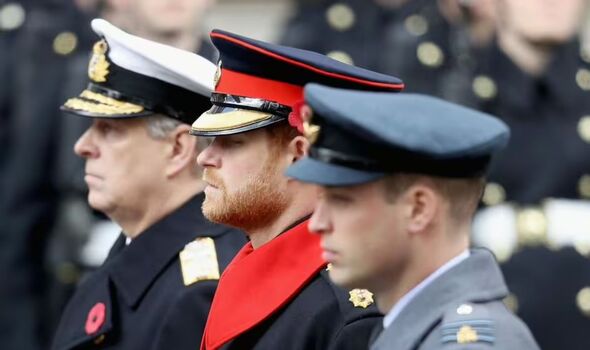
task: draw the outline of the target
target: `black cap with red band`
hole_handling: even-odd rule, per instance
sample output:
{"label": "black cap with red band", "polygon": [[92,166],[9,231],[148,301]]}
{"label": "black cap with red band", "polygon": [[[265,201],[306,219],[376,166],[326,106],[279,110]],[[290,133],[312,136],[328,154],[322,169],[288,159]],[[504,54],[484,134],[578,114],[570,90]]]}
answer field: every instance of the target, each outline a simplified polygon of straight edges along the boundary
{"label": "black cap with red band", "polygon": [[195,135],[210,136],[228,135],[252,130],[287,120],[295,127],[300,128],[301,121],[292,119],[290,115],[293,109],[303,102],[303,87],[308,83],[312,82],[334,87],[357,90],[391,92],[399,92],[405,87],[401,79],[342,63],[323,55],[309,51],[267,43],[220,30],[213,30],[210,35],[213,43],[220,52],[220,60],[216,77],[216,85],[211,100],[214,108],[202,114],[193,124],[191,134]]}

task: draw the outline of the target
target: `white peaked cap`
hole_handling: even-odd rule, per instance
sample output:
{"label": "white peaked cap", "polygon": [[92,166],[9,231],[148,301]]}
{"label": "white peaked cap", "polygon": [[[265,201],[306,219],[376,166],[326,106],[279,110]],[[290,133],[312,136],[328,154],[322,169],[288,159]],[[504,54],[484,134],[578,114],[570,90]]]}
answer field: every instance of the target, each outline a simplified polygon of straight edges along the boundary
{"label": "white peaked cap", "polygon": [[109,57],[112,62],[121,67],[133,72],[158,79],[163,81],[209,97],[214,85],[215,65],[206,59],[196,54],[135,36],[125,32],[103,19],[94,19],[91,23],[92,29],[100,36],[104,37],[109,46]]}

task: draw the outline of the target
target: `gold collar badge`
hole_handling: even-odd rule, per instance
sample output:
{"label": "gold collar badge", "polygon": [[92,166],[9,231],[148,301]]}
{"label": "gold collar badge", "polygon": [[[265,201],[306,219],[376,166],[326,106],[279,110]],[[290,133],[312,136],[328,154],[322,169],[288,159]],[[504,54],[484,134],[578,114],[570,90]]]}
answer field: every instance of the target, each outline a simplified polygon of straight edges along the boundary
{"label": "gold collar badge", "polygon": [[104,82],[107,80],[106,78],[109,73],[108,69],[110,65],[106,58],[106,53],[108,49],[108,43],[103,39],[94,44],[93,49],[93,54],[90,60],[88,68],[88,75],[91,80],[95,82]]}
{"label": "gold collar badge", "polygon": [[356,307],[366,308],[374,303],[373,297],[373,293],[372,293],[366,289],[354,289],[348,292],[350,296],[349,301]]}

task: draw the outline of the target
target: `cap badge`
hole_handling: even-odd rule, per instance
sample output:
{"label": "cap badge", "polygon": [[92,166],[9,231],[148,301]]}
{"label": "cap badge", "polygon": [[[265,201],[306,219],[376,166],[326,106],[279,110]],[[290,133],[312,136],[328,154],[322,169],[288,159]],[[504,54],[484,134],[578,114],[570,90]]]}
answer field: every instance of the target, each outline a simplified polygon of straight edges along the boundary
{"label": "cap badge", "polygon": [[199,281],[206,280],[217,280],[220,278],[220,274],[215,246],[213,239],[209,237],[202,238],[198,238],[186,245],[184,249],[179,254],[184,285],[187,286]]}
{"label": "cap badge", "polygon": [[94,44],[93,49],[93,53],[89,63],[88,70],[88,75],[91,80],[95,82],[104,82],[107,80],[106,78],[109,73],[108,69],[110,65],[106,58],[106,53],[108,49],[108,43],[103,39]]}
{"label": "cap badge", "polygon": [[100,302],[94,305],[89,312],[87,318],[85,325],[85,332],[89,335],[96,333],[101,327],[104,323],[106,314],[106,307],[104,303]]}
{"label": "cap badge", "polygon": [[373,297],[373,293],[372,293],[366,289],[354,289],[349,292],[350,297],[349,299],[355,307],[367,308],[369,306],[374,303]]}
{"label": "cap badge", "polygon": [[214,87],[216,88],[218,85],[221,78],[222,68],[222,62],[220,59],[218,62],[216,71],[214,75]]}
{"label": "cap badge", "polygon": [[303,105],[300,109],[301,118],[303,122],[302,126],[304,135],[308,140],[311,144],[315,143],[318,137],[320,129],[320,126],[311,123],[313,116],[313,112],[311,108],[307,105]]}

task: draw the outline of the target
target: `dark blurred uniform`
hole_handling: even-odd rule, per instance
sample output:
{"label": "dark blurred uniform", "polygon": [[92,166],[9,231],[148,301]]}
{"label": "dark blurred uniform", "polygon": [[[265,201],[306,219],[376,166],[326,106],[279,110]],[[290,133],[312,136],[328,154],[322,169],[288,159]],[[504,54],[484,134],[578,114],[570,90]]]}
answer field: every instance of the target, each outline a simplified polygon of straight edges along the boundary
{"label": "dark blurred uniform", "polygon": [[[21,15],[23,22],[0,55],[13,60],[8,72],[13,83],[1,84],[10,90],[1,94],[8,94],[7,103],[10,107],[3,116],[2,131],[7,137],[3,146],[2,177],[0,184],[0,263],[1,275],[6,277],[0,288],[0,300],[2,312],[0,316],[0,339],[5,349],[35,349],[42,348],[56,320],[50,310],[54,302],[47,300],[50,278],[44,265],[49,234],[55,222],[58,207],[53,174],[56,165],[52,160],[57,151],[62,136],[54,117],[59,106],[59,94],[69,55],[82,45],[83,41],[77,33],[80,17],[69,2],[59,1],[29,1],[21,3],[21,13],[14,9],[8,18],[14,21]],[[31,133],[35,133],[35,142],[31,142]]]}
{"label": "dark blurred uniform", "polygon": [[590,62],[576,40],[558,47],[547,69],[541,76],[535,78],[522,71],[497,47],[493,47],[481,66],[475,80],[471,101],[487,112],[497,115],[511,127],[512,137],[507,148],[492,166],[483,201],[486,207],[480,213],[475,222],[475,242],[492,248],[501,262],[509,289],[514,293],[506,301],[529,326],[542,349],[589,349],[590,340],[586,333],[590,327],[590,261],[587,256],[590,251],[590,131]]}
{"label": "dark blurred uniform", "polygon": [[467,31],[463,26],[450,24],[441,13],[437,1],[427,0],[411,0],[398,7],[379,5],[377,1],[355,0],[302,0],[297,2],[297,13],[289,22],[281,40],[286,45],[319,52],[341,61],[380,72],[404,77],[406,84],[406,91],[426,93],[454,100],[458,99],[457,93],[462,91],[471,84],[470,77],[474,66]]}

